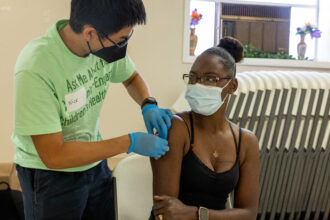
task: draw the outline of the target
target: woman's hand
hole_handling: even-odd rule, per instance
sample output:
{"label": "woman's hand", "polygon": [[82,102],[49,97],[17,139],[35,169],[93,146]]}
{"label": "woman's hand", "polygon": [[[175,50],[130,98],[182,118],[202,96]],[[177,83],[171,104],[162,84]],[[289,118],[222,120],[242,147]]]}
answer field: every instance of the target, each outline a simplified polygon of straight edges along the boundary
{"label": "woman's hand", "polygon": [[[154,196],[154,200],[155,200],[154,204],[153,213],[157,220],[187,220],[192,219],[190,220],[195,220],[197,219],[197,215],[198,207],[188,206],[182,203],[181,201],[174,197],[164,196]],[[158,216],[162,214],[162,217]]]}

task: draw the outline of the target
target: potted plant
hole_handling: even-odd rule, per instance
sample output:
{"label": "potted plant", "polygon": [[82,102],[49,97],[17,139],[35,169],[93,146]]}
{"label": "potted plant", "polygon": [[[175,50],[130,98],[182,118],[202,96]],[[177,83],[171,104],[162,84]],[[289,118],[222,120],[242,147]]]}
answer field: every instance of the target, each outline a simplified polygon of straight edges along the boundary
{"label": "potted plant", "polygon": [[305,36],[308,34],[310,34],[311,38],[320,38],[322,33],[315,25],[311,25],[308,21],[306,24],[301,27],[297,27],[297,30],[296,35],[300,35],[300,41],[297,46],[298,58],[300,60],[304,59],[306,51],[307,45],[305,42]]}

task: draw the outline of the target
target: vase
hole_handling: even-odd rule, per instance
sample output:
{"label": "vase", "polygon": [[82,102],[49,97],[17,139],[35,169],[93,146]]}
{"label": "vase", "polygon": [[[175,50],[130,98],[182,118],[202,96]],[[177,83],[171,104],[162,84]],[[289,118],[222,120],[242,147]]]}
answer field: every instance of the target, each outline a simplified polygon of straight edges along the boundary
{"label": "vase", "polygon": [[196,34],[195,33],[195,28],[191,28],[190,31],[190,56],[195,56],[195,51],[197,44],[198,38]]}
{"label": "vase", "polygon": [[305,57],[305,56],[307,45],[305,42],[305,36],[307,35],[300,35],[300,41],[297,46],[298,58],[299,60],[303,60]]}

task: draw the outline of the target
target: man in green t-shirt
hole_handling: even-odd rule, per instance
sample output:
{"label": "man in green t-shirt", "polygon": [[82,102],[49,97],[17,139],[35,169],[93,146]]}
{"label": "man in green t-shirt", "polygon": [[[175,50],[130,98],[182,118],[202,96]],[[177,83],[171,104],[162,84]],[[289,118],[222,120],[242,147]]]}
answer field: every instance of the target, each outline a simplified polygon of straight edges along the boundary
{"label": "man in green t-shirt", "polygon": [[[15,129],[12,137],[15,147],[15,159],[19,178],[23,192],[24,209],[26,219],[113,219],[114,214],[111,172],[105,159],[124,152],[134,152],[141,155],[159,158],[168,151],[167,132],[171,125],[172,111],[158,108],[156,100],[151,95],[146,83],[137,71],[131,59],[126,53],[127,43],[133,33],[135,25],[145,23],[146,15],[142,0],[72,0],[70,20],[62,20],[51,26],[46,35],[32,41],[23,49],[18,58],[15,68]],[[141,107],[148,133],[137,132],[106,140],[102,140],[98,127],[101,108],[110,83],[123,83],[129,94]],[[153,134],[154,129],[158,132],[160,137]]]}

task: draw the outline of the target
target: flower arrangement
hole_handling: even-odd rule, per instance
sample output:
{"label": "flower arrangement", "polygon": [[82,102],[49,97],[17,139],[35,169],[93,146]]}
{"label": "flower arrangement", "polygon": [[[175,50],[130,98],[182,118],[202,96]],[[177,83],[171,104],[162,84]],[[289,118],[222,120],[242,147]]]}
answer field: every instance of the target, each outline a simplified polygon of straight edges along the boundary
{"label": "flower arrangement", "polygon": [[198,14],[196,7],[192,12],[191,17],[190,25],[194,27],[193,28],[195,28],[195,26],[199,24],[199,22],[202,18],[203,16],[202,14]]}
{"label": "flower arrangement", "polygon": [[321,37],[321,33],[322,33],[315,25],[311,25],[308,21],[306,24],[301,27],[298,27],[297,30],[296,34],[299,35],[303,35],[310,34],[310,35],[312,39],[315,38],[319,38]]}

